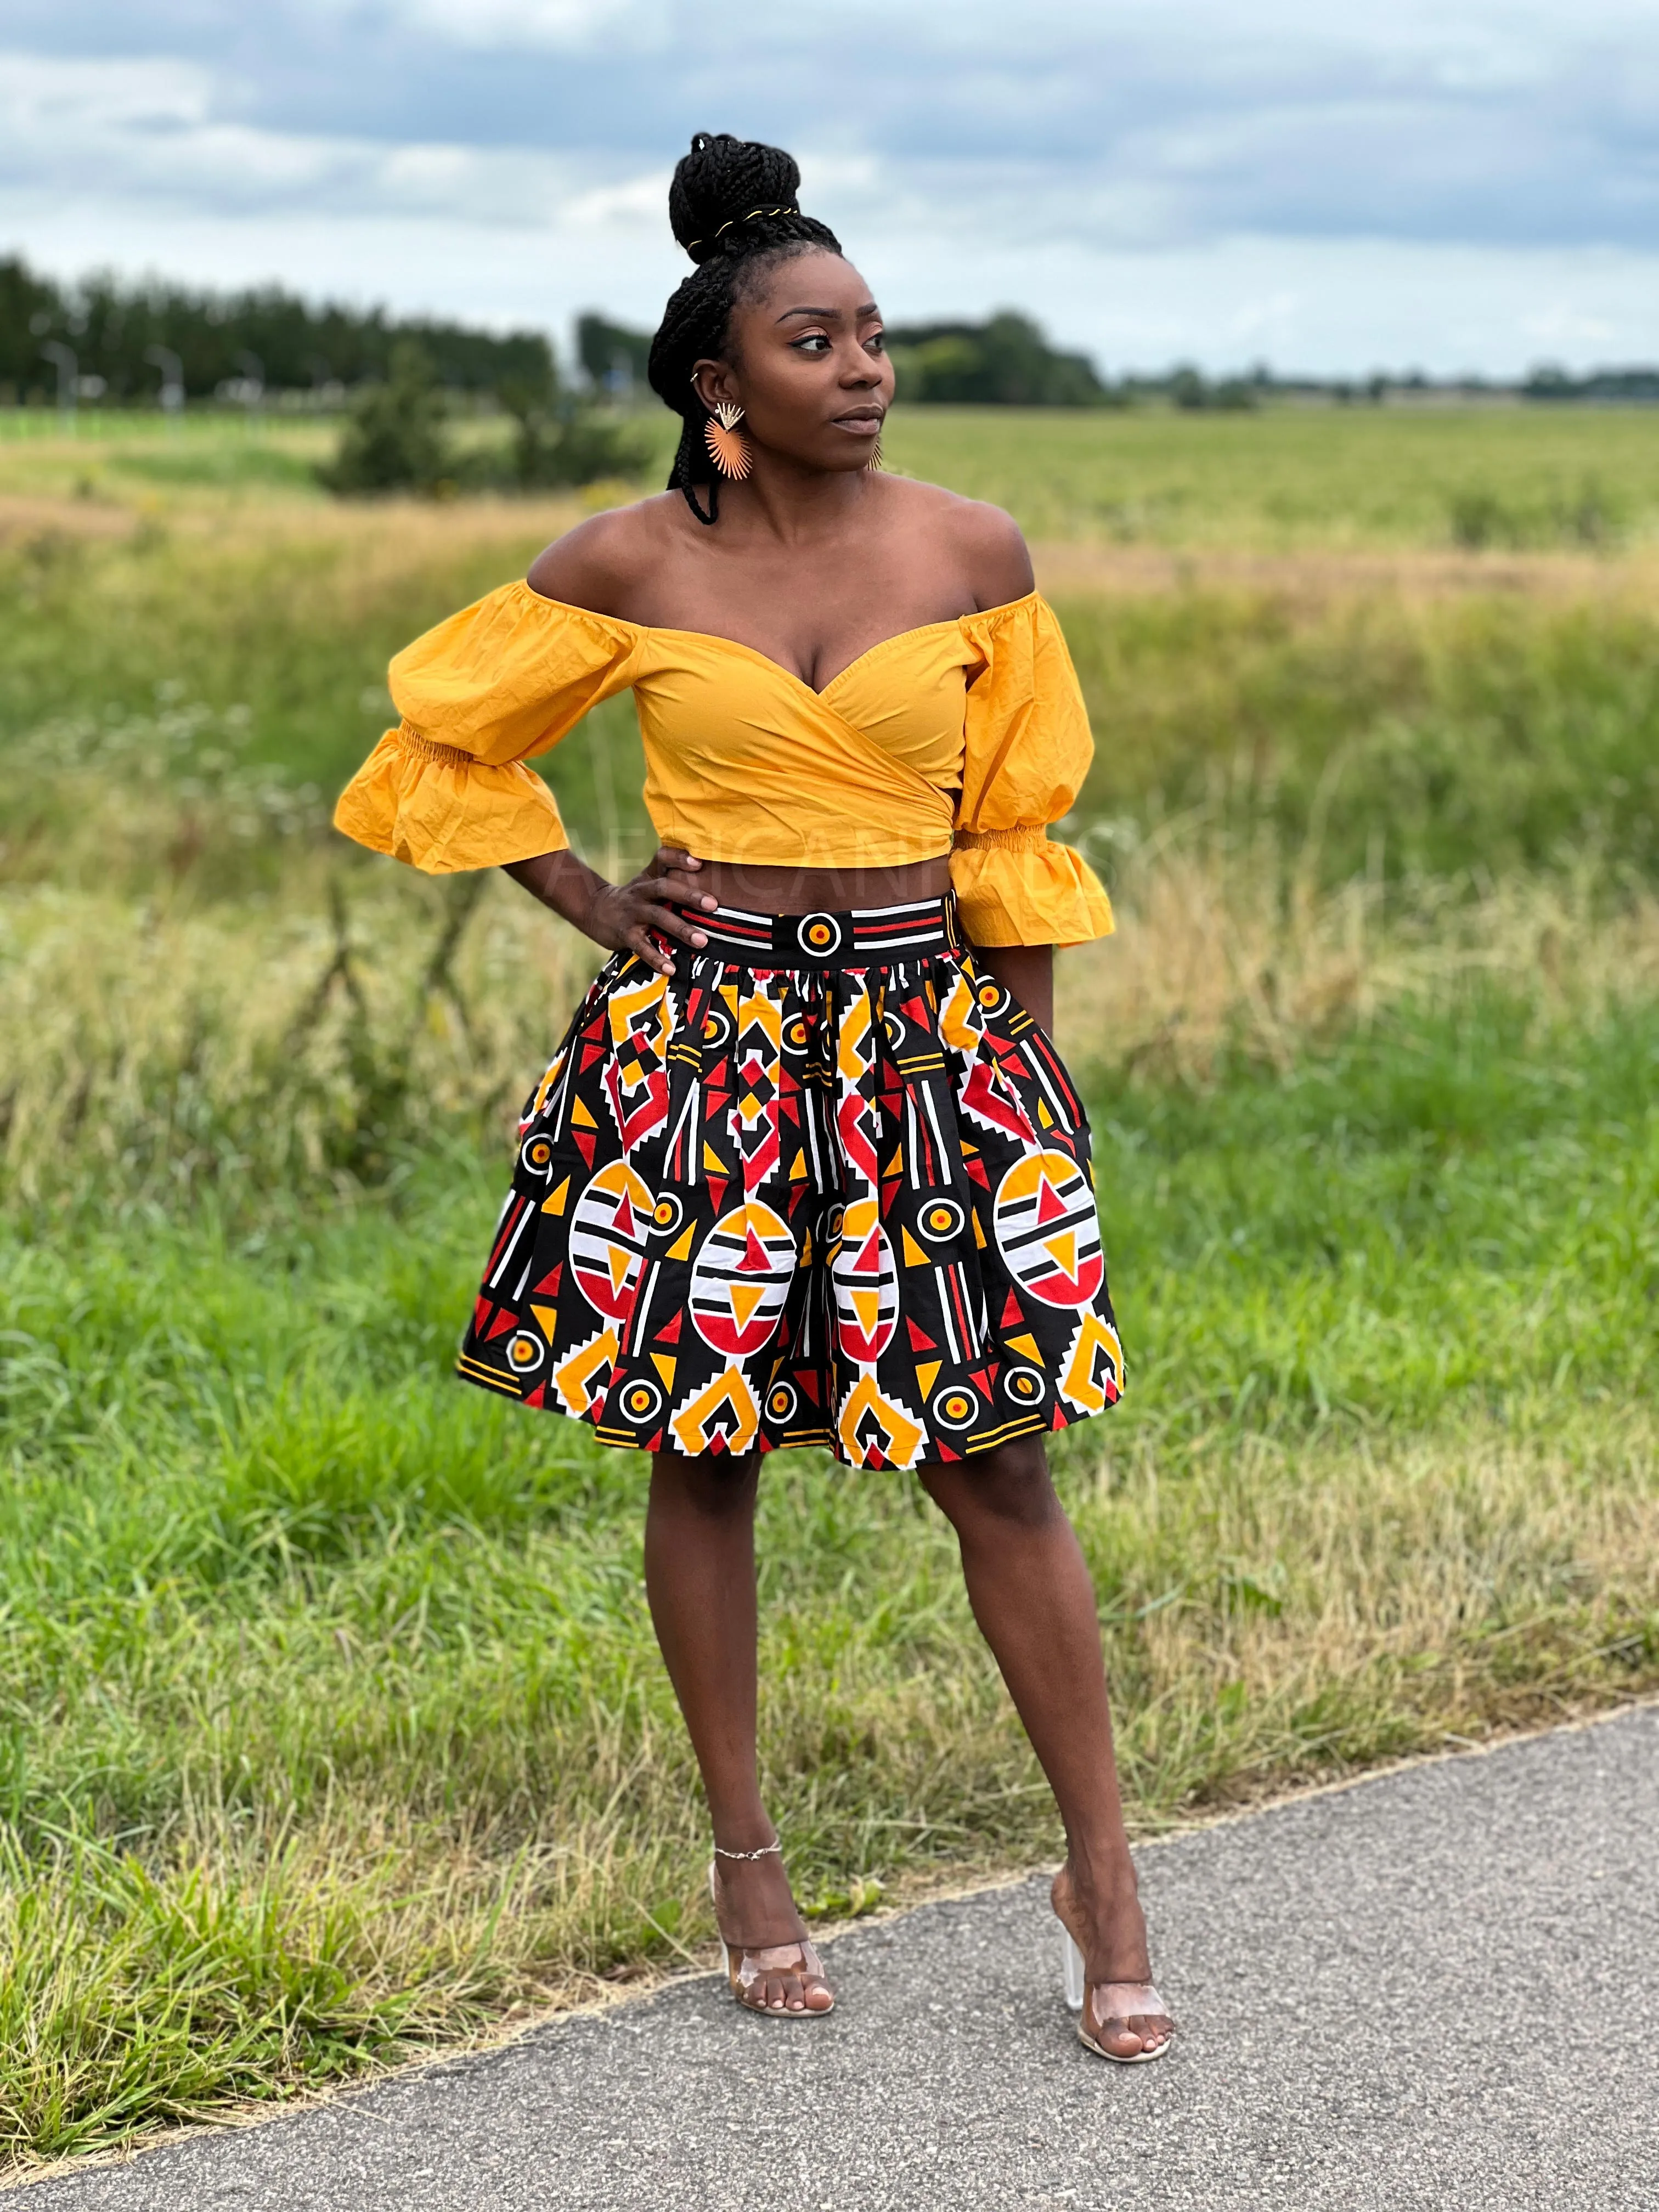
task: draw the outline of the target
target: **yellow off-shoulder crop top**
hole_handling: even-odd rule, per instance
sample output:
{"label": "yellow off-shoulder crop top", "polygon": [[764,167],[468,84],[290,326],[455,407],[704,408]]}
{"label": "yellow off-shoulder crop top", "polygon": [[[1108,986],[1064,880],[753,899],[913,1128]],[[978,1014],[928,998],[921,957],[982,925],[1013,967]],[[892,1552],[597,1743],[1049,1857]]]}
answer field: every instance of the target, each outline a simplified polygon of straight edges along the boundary
{"label": "yellow off-shoulder crop top", "polygon": [[1079,854],[1047,838],[1047,826],[1069,811],[1093,753],[1086,712],[1057,620],[1039,595],[885,639],[845,668],[821,693],[754,648],[710,634],[645,628],[554,601],[517,582],[502,587],[426,633],[392,659],[389,681],[401,724],[386,733],[337,803],[336,825],[358,842],[435,873],[501,865],[567,847],[555,798],[525,761],[554,746],[602,699],[633,689],[648,765],[644,799],[660,840],[730,863],[846,869],[901,865],[949,854],[963,927],[980,945],[1075,944],[1106,934],[1113,926],[1106,894]]}

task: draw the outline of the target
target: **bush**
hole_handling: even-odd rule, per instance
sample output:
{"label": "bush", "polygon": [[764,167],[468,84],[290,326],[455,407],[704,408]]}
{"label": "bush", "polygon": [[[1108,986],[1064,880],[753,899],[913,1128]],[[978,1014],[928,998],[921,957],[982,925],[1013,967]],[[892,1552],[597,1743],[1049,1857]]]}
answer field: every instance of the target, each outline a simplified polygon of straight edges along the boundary
{"label": "bush", "polygon": [[350,495],[405,489],[431,491],[453,475],[445,428],[445,403],[429,356],[417,344],[404,342],[393,349],[387,381],[366,387],[355,399],[334,462],[319,471],[320,480],[337,495]]}

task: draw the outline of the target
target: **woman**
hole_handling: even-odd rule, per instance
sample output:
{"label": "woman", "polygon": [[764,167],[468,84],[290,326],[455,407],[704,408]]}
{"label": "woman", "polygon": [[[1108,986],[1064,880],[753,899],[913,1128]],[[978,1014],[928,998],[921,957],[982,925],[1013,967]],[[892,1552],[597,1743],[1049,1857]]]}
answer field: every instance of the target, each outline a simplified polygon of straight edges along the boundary
{"label": "woman", "polygon": [[[336,821],[353,838],[434,872],[494,864],[612,953],[525,1113],[518,1166],[459,1363],[463,1376],[653,1455],[645,1559],[651,1613],[701,1767],[714,1828],[711,1881],[733,1994],[771,2017],[820,2014],[834,2002],[795,1906],[757,1778],[753,1514],[761,1454],[780,1445],[818,1444],[854,1467],[912,1470],[956,1527],[970,1599],[1058,1800],[1069,1852],[1053,1888],[1085,2043],[1130,2063],[1162,2055],[1172,2028],[1154,1989],[1118,1796],[1095,1600],[1078,1544],[1048,1481],[1042,1436],[1115,1400],[1122,1373],[1096,1224],[1085,1119],[1052,1047],[1052,949],[1110,929],[1106,897],[1079,858],[1045,834],[1071,805],[1091,751],[1077,681],[1015,526],[999,511],[878,472],[880,430],[894,388],[878,311],[830,230],[798,211],[795,162],[772,147],[700,135],[673,176],[670,220],[696,267],[671,300],[649,360],[652,386],[685,422],[667,493],[590,520],[546,550],[528,574],[417,640],[391,667],[401,720],[342,797]],[[621,688],[635,690],[649,766],[645,797],[663,848],[641,877],[611,885],[571,854],[548,788],[525,764]]]}

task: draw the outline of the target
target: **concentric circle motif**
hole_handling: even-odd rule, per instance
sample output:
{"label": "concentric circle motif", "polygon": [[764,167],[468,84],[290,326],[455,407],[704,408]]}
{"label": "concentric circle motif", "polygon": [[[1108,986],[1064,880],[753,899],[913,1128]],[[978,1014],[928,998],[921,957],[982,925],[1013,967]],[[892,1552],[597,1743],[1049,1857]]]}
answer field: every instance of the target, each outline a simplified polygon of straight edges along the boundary
{"label": "concentric circle motif", "polygon": [[958,1433],[971,1427],[978,1416],[978,1401],[972,1389],[963,1384],[951,1383],[940,1387],[935,1393],[929,1407],[930,1417],[936,1427],[951,1433]]}
{"label": "concentric circle motif", "polygon": [[640,1278],[655,1200],[644,1181],[624,1160],[616,1160],[601,1168],[583,1189],[573,1212],[569,1240],[570,1261],[579,1288],[591,1306],[610,1321],[623,1321],[631,1311]]}
{"label": "concentric circle motif", "polygon": [[781,1380],[774,1384],[767,1395],[765,1407],[767,1419],[775,1425],[785,1426],[793,1418],[799,1398],[793,1386]]}
{"label": "concentric circle motif", "polygon": [[830,1203],[824,1214],[821,1235],[823,1244],[827,1247],[832,1245],[842,1235],[845,1208],[839,1200]]}
{"label": "concentric circle motif", "polygon": [[902,1016],[890,1008],[883,1011],[882,1021],[888,1044],[891,1049],[897,1050],[902,1044],[908,1026]]}
{"label": "concentric circle motif", "polygon": [[958,1201],[950,1197],[933,1197],[923,1201],[917,1219],[917,1232],[929,1243],[944,1243],[952,1241],[961,1234],[964,1224],[964,1210]]}
{"label": "concentric circle motif", "polygon": [[810,1034],[808,1023],[805,1015],[796,1014],[783,1025],[782,1039],[785,1048],[793,1052],[805,1052],[809,1042]]}
{"label": "concentric circle motif", "polygon": [[633,1425],[642,1427],[654,1421],[662,1408],[664,1394],[656,1383],[646,1377],[635,1377],[623,1387],[619,1394],[613,1394],[606,1407],[607,1415],[613,1405],[618,1407],[624,1419]]}
{"label": "concentric circle motif", "polygon": [[1045,1393],[1045,1383],[1042,1376],[1036,1370],[1028,1365],[1016,1365],[1006,1369],[1001,1376],[1001,1387],[1006,1395],[1014,1403],[1030,1407],[1040,1401]]}
{"label": "concentric circle motif", "polygon": [[521,1146],[520,1159],[526,1171],[540,1180],[546,1180],[550,1176],[554,1156],[554,1146],[551,1139],[544,1133],[537,1132],[527,1137]]}
{"label": "concentric circle motif", "polygon": [[723,1006],[714,1006],[706,1012],[702,1029],[702,1042],[705,1048],[717,1048],[730,1040],[733,1031],[733,1023]]}
{"label": "concentric circle motif", "polygon": [[680,1226],[684,1216],[684,1200],[676,1193],[665,1192],[658,1196],[651,1211],[650,1222],[652,1233],[660,1237],[671,1237]]}
{"label": "concentric circle motif", "polygon": [[1094,1200],[1085,1176],[1073,1160],[1059,1152],[1045,1151],[1025,1155],[1008,1170],[997,1191],[994,1211],[994,1234],[1000,1250],[1020,1290],[1049,1306],[1074,1309],[1091,1304],[1104,1281],[1104,1266]]}
{"label": "concentric circle motif", "polygon": [[693,1324],[704,1341],[728,1358],[747,1358],[761,1350],[773,1335],[783,1312],[798,1256],[793,1237],[786,1222],[769,1207],[752,1199],[717,1220],[699,1247],[691,1279],[689,1306]]}
{"label": "concentric circle motif", "polygon": [[519,1330],[508,1338],[504,1349],[506,1360],[510,1369],[516,1374],[529,1374],[540,1365],[546,1355],[546,1346],[542,1340],[528,1330]]}
{"label": "concentric circle motif", "polygon": [[843,934],[841,924],[833,915],[820,913],[803,916],[797,925],[797,939],[803,951],[817,958],[827,957],[840,949]]}
{"label": "concentric circle motif", "polygon": [[877,1200],[860,1198],[846,1206],[840,1235],[830,1255],[840,1349],[846,1358],[865,1365],[878,1360],[895,1332],[899,1308],[896,1269],[892,1247],[880,1222]]}

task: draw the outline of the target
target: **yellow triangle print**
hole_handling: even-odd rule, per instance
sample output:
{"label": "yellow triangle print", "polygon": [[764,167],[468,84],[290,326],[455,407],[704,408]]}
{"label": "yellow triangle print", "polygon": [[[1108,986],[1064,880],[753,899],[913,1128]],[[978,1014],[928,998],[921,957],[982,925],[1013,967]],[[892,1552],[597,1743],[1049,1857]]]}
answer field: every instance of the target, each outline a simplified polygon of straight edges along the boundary
{"label": "yellow triangle print", "polygon": [[867,1337],[875,1337],[880,1317],[880,1295],[878,1290],[854,1290],[849,1295],[862,1332]]}
{"label": "yellow triangle print", "polygon": [[710,1170],[719,1175],[727,1174],[729,1170],[725,1164],[709,1144],[705,1141],[703,1148],[703,1165],[706,1170]]}
{"label": "yellow triangle print", "polygon": [[902,1250],[904,1261],[907,1266],[924,1265],[928,1264],[928,1256],[907,1229],[902,1229]]}
{"label": "yellow triangle print", "polygon": [[1054,1119],[1048,1108],[1046,1103],[1039,1100],[1038,1104],[1039,1121],[1043,1128],[1051,1128],[1054,1125]]}
{"label": "yellow triangle print", "polygon": [[977,1211],[973,1214],[973,1224],[976,1245],[982,1249],[986,1247],[987,1240]]}
{"label": "yellow triangle print", "polygon": [[551,1343],[556,1333],[556,1309],[553,1306],[532,1303],[531,1309],[544,1336]]}
{"label": "yellow triangle print", "polygon": [[574,1126],[592,1129],[598,1126],[594,1117],[579,1097],[572,1100],[571,1118]]}
{"label": "yellow triangle print", "polygon": [[672,1390],[677,1362],[677,1356],[653,1352],[650,1356],[666,1389]]}
{"label": "yellow triangle print", "polygon": [[1075,1282],[1078,1277],[1077,1257],[1077,1239],[1074,1233],[1066,1233],[1044,1241],[1043,1249],[1057,1267],[1071,1281]]}
{"label": "yellow triangle print", "polygon": [[632,1256],[627,1248],[614,1243],[606,1248],[607,1263],[614,1291],[618,1291],[626,1278]]}
{"label": "yellow triangle print", "polygon": [[564,1212],[569,1191],[571,1177],[567,1176],[557,1188],[543,1203],[541,1209],[544,1213],[559,1216]]}
{"label": "yellow triangle print", "polygon": [[670,1260],[681,1261],[689,1257],[692,1249],[695,1233],[695,1223],[687,1226],[680,1237],[668,1249],[665,1256]]}
{"label": "yellow triangle print", "polygon": [[734,1317],[740,1330],[745,1329],[757,1308],[761,1304],[767,1294],[767,1285],[740,1285],[733,1283],[730,1286],[729,1293]]}
{"label": "yellow triangle print", "polygon": [[939,1372],[943,1363],[938,1360],[918,1363],[915,1370],[920,1392],[924,1399],[931,1395],[934,1381]]}
{"label": "yellow triangle print", "polygon": [[1040,1349],[1033,1337],[1029,1333],[1008,1337],[1005,1341],[1009,1350],[1018,1352],[1040,1367],[1044,1364]]}
{"label": "yellow triangle print", "polygon": [[788,1171],[789,1178],[792,1182],[805,1179],[808,1171],[803,1148],[798,1151]]}

